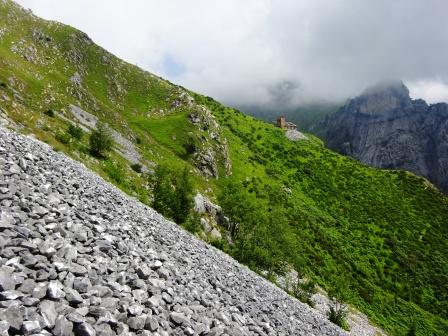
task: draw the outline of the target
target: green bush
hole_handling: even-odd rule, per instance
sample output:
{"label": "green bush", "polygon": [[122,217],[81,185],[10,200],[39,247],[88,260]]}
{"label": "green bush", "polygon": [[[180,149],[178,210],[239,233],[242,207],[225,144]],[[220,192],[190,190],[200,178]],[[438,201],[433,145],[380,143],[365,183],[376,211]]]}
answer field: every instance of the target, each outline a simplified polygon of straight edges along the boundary
{"label": "green bush", "polygon": [[111,134],[106,125],[102,123],[98,122],[97,125],[97,129],[92,132],[89,139],[90,147],[90,151],[93,156],[100,158],[104,158],[107,154],[112,148],[113,144],[113,139]]}
{"label": "green bush", "polygon": [[153,208],[165,216],[173,219],[176,223],[181,224],[185,222],[189,215],[192,204],[192,187],[187,167],[185,168],[181,174],[164,166],[158,166],[155,172],[154,195]]}
{"label": "green bush", "polygon": [[346,330],[348,330],[348,325],[346,320],[348,313],[347,306],[341,302],[336,300],[334,300],[331,305],[329,310],[327,313],[328,319],[333,323]]}
{"label": "green bush", "polygon": [[200,231],[201,226],[200,221],[201,217],[196,213],[195,213],[188,217],[183,226],[186,230],[192,233],[195,233]]}
{"label": "green bush", "polygon": [[55,136],[56,140],[64,144],[69,144],[71,139],[69,135],[63,132],[57,132]]}
{"label": "green bush", "polygon": [[119,184],[123,184],[125,181],[126,173],[124,169],[120,164],[109,159],[104,162],[104,169],[108,176],[113,180]]}
{"label": "green bush", "polygon": [[315,282],[311,280],[308,280],[301,282],[298,278],[297,281],[293,288],[293,295],[302,302],[307,304],[313,308],[315,304],[313,300],[312,301],[312,296],[317,292],[317,288]]}
{"label": "green bush", "polygon": [[83,131],[81,128],[72,124],[70,124],[68,128],[68,132],[74,139],[81,140],[83,136],[84,132]]}
{"label": "green bush", "polygon": [[49,109],[45,111],[44,114],[52,118],[55,117],[55,112],[51,109]]}
{"label": "green bush", "polygon": [[142,172],[142,165],[138,163],[131,164],[131,170],[132,168],[135,172],[140,173]]}

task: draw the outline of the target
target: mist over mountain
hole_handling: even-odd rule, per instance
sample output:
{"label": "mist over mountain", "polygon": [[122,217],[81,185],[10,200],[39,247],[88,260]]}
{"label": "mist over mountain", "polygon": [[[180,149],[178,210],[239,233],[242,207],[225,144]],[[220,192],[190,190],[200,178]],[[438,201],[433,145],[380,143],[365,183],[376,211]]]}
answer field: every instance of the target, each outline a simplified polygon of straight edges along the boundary
{"label": "mist over mountain", "polygon": [[427,178],[445,192],[448,192],[448,104],[440,103],[428,105],[423,99],[410,99],[408,88],[400,81],[380,83],[367,89],[359,96],[351,100],[334,114],[329,115],[317,125],[315,131],[325,139],[327,146],[343,154],[351,156],[366,164],[376,167],[390,169],[405,169]]}
{"label": "mist over mountain", "polygon": [[316,102],[307,104],[300,105],[293,108],[270,107],[251,105],[253,106],[238,106],[238,109],[247,114],[270,123],[275,123],[279,116],[285,116],[286,120],[295,123],[299,130],[307,132],[311,131],[313,126],[327,115],[336,112],[344,103]]}
{"label": "mist over mountain", "polygon": [[98,0],[61,1],[47,0],[18,0],[44,18],[65,22],[86,32],[93,40],[123,59],[181,85],[215,98],[232,106],[251,106],[289,109],[323,100],[340,102],[356,94],[373,83],[391,78],[400,78],[410,87],[412,97],[421,97],[431,102],[448,101],[448,68],[445,63],[448,58],[448,21],[446,17],[448,2],[444,0],[364,0],[316,0],[308,1],[236,0],[218,1],[196,0],[191,3],[181,0],[164,1],[152,0],[135,0],[130,2]]}

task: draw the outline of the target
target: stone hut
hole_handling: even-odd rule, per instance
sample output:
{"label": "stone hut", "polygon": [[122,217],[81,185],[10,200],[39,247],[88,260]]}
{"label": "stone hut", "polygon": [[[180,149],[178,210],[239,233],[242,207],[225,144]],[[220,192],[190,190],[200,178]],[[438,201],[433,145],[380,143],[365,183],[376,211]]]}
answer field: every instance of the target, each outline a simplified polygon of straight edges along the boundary
{"label": "stone hut", "polygon": [[291,122],[287,122],[285,117],[283,116],[279,116],[277,119],[277,127],[284,129],[291,130],[297,130],[297,125]]}

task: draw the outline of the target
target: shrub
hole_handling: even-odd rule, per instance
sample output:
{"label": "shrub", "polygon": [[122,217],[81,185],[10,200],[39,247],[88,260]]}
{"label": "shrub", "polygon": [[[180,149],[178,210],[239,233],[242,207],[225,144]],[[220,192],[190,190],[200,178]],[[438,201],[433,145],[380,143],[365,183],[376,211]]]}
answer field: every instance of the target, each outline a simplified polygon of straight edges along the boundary
{"label": "shrub", "polygon": [[130,168],[131,167],[135,172],[140,173],[142,172],[142,165],[138,163],[134,163],[135,164],[131,164]]}
{"label": "shrub", "polygon": [[91,133],[89,142],[90,144],[90,151],[92,155],[96,157],[101,158],[105,157],[107,152],[111,151],[113,144],[113,140],[111,135],[105,124],[98,122],[97,125],[97,129]]}
{"label": "shrub", "polygon": [[44,114],[52,118],[55,117],[55,113],[52,109],[48,109],[48,110],[44,112]]}
{"label": "shrub", "polygon": [[116,162],[113,161],[109,159],[109,160],[105,161],[104,168],[105,172],[107,173],[110,178],[119,184],[122,184],[125,180],[125,172],[122,166]]}
{"label": "shrub", "polygon": [[314,281],[309,280],[302,282],[301,283],[299,279],[297,279],[297,281],[293,288],[293,295],[302,302],[307,304],[312,307],[314,307],[315,303],[312,299],[313,294],[317,293],[317,289]]}
{"label": "shrub", "polygon": [[191,195],[193,190],[188,174],[188,170],[186,167],[181,174],[178,173],[164,166],[160,166],[156,169],[155,176],[154,195],[153,208],[165,216],[173,219],[176,223],[181,224],[185,222],[189,215],[192,204],[192,199]]}
{"label": "shrub", "polygon": [[55,136],[56,140],[64,144],[69,144],[70,142],[70,136],[67,134],[63,132],[57,132]]}
{"label": "shrub", "polygon": [[192,233],[195,233],[200,231],[201,226],[200,221],[201,217],[196,213],[194,213],[194,214],[188,217],[183,226],[186,230]]}
{"label": "shrub", "polygon": [[70,124],[68,128],[68,133],[74,138],[78,140],[81,140],[83,136],[84,132],[83,131],[80,127]]}
{"label": "shrub", "polygon": [[348,314],[347,307],[346,305],[339,301],[335,300],[333,300],[329,310],[327,313],[329,320],[333,323],[346,330],[348,330],[348,325],[346,319]]}

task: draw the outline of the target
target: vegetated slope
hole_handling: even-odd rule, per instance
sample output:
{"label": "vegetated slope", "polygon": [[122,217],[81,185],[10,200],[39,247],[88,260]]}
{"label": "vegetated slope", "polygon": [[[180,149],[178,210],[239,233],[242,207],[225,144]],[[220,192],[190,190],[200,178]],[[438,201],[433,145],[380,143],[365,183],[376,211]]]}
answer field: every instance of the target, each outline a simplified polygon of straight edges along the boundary
{"label": "vegetated slope", "polygon": [[[324,148],[321,141],[311,136],[309,141],[290,142],[279,129],[221,105],[213,100],[187,91],[118,59],[94,44],[85,34],[64,25],[39,19],[9,1],[0,1],[0,105],[3,118],[9,120],[11,126],[34,134],[54,147],[76,158],[132,195],[151,205],[154,175],[149,173],[159,164],[178,171],[187,167],[196,190],[216,197],[233,223],[233,244],[223,239],[214,243],[254,269],[269,272],[272,279],[288,264],[327,289],[344,285],[349,288],[350,296],[343,296],[383,327],[395,334],[402,334],[415,322],[420,334],[444,334],[447,324],[447,200],[425,180],[405,172],[375,170]],[[87,134],[97,118],[108,123],[122,137],[115,137],[123,144],[105,160],[93,159],[89,153],[87,136],[77,140],[67,131],[70,124],[84,127]],[[140,174],[129,167],[137,161],[145,168]],[[346,288],[336,294],[347,293]]]}
{"label": "vegetated slope", "polygon": [[56,335],[115,335],[127,332],[160,335],[344,335],[344,332],[300,302],[222,253],[182,230],[152,210],[124,194],[70,159],[53,151],[51,147],[0,128],[0,184],[2,188],[0,219],[0,328],[3,333],[28,335],[49,332]]}
{"label": "vegetated slope", "polygon": [[448,104],[442,103],[428,105],[423,99],[411,100],[408,89],[400,81],[391,83],[381,83],[368,89],[359,96],[351,100],[337,112],[326,117],[316,128],[317,134],[321,135],[329,147],[342,153],[358,159],[362,162],[375,167],[391,169],[405,169],[427,178],[445,192],[448,192]]}
{"label": "vegetated slope", "polygon": [[235,246],[229,248],[238,259],[255,267],[281,272],[282,261],[287,260],[300,273],[308,274],[326,287],[344,285],[351,288],[346,297],[375,321],[393,333],[402,334],[413,322],[417,323],[421,334],[443,334],[447,327],[447,259],[447,199],[424,179],[404,171],[386,171],[367,167],[352,159],[341,156],[323,147],[318,140],[289,142],[282,136],[282,131],[223,107],[209,99],[204,99],[203,103],[208,105],[226,131],[234,166],[234,175],[222,182],[221,204],[230,216],[241,224]]}

